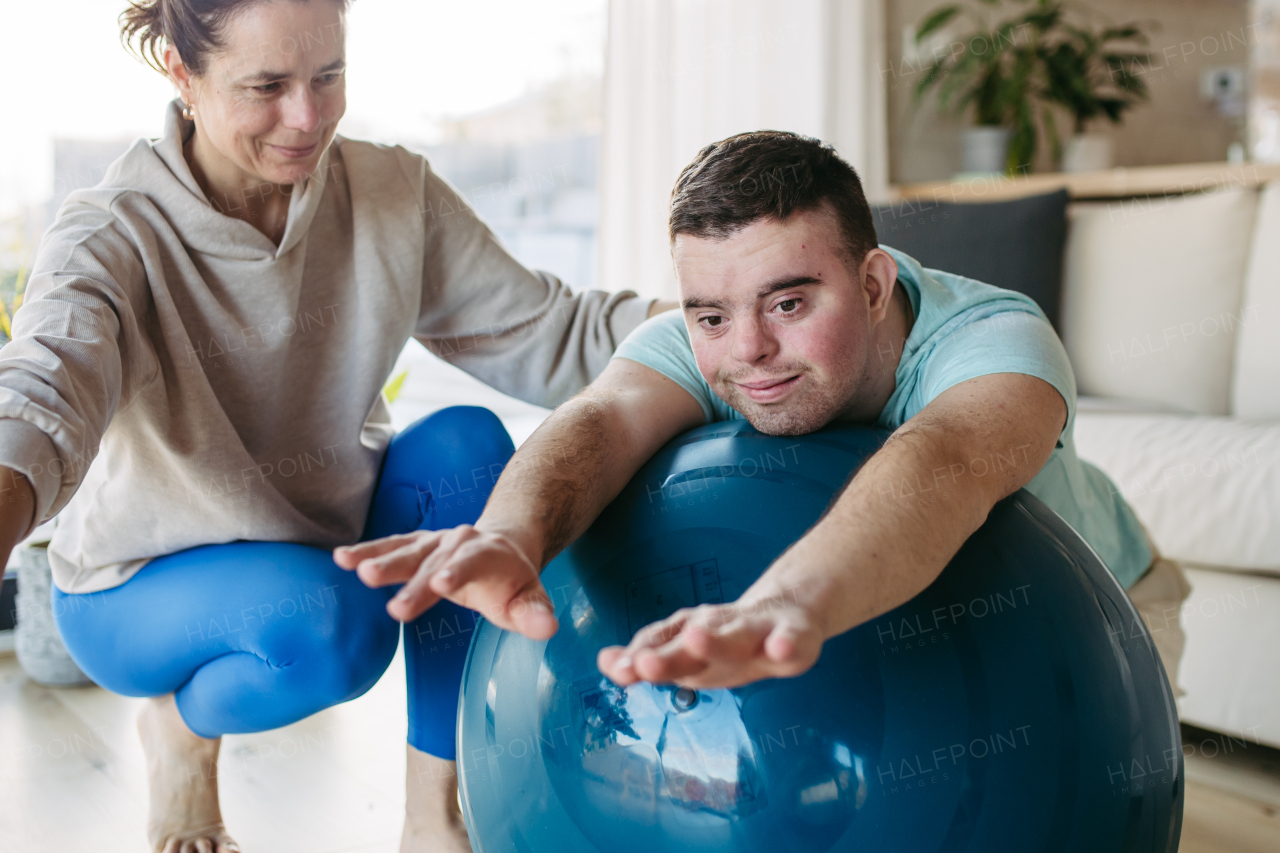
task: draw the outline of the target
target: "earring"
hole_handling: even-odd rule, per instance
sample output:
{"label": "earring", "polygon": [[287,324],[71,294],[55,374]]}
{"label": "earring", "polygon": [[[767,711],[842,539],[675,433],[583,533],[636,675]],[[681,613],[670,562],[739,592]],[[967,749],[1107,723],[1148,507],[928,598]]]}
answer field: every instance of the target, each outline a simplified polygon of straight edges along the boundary
{"label": "earring", "polygon": [[195,110],[194,105],[184,104],[182,111],[183,118],[187,120],[194,120],[195,116]]}

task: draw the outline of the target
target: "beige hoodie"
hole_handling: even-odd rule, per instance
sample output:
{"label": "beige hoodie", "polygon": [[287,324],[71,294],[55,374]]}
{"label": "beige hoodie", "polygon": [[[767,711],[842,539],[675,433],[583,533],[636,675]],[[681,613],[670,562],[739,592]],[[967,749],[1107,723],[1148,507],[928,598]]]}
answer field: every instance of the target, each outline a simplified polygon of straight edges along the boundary
{"label": "beige hoodie", "polygon": [[61,512],[49,553],[56,583],[64,592],[90,592],[122,584],[151,558],[198,545],[239,540],[292,541],[326,548],[357,540],[363,528],[380,461],[392,432],[382,388],[409,336],[495,388],[547,407],[571,396],[604,368],[616,344],[646,316],[650,303],[630,293],[572,293],[554,277],[529,271],[512,259],[453,189],[431,171],[425,159],[404,149],[336,138],[312,178],[291,197],[285,233],[278,248],[250,224],[220,213],[204,196],[184,160],[181,143],[194,129],[171,103],[163,139],[137,141],[95,188],[72,193],[42,241],[11,342],[0,351],[0,464],[26,474],[36,493],[36,522]]}

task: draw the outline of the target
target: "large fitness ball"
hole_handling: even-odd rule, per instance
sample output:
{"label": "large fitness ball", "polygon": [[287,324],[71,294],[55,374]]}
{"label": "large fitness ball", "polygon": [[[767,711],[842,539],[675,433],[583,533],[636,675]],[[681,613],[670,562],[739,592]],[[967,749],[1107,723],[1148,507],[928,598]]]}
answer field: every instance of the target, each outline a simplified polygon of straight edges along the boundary
{"label": "large fitness ball", "polygon": [[[676,439],[648,463],[582,538],[546,568],[542,581],[555,602],[560,629],[550,641],[534,642],[481,621],[468,654],[460,709],[458,763],[467,824],[476,853],[654,853],[708,851],[881,853],[1176,850],[1181,824],[1183,771],[1180,735],[1170,688],[1143,624],[1117,582],[1079,535],[1025,490],[999,503],[934,584],[909,603],[826,643],[817,666],[801,677],[760,682],[740,689],[696,691],[646,683],[619,689],[594,664],[600,647],[626,643],[639,628],[686,605],[732,601],[817,520],[847,478],[884,441],[884,432],[836,427],[803,437],[765,437],[741,422],[702,427]],[[930,501],[932,484],[922,478],[883,496],[886,501]],[[939,476],[981,476],[1013,459],[993,455]]]}

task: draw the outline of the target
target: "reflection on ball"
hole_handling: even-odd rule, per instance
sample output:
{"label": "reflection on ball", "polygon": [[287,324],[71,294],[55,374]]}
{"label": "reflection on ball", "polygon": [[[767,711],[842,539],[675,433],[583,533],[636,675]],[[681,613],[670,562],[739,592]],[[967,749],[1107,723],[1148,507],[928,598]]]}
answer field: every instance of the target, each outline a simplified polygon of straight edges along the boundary
{"label": "reflection on ball", "polygon": [[[1171,692],[1153,647],[1124,592],[1085,543],[1051,511],[1024,490],[1000,503],[934,584],[909,603],[826,643],[818,664],[802,677],[761,682],[733,690],[693,690],[647,683],[619,689],[597,672],[596,653],[683,606],[735,600],[783,550],[813,524],[849,475],[885,439],[882,432],[844,426],[801,437],[764,437],[740,422],[703,427],[679,437],[655,456],[582,538],[550,565],[542,576],[562,626],[550,641],[534,642],[481,622],[469,653],[459,719],[459,772],[468,827],[477,853],[653,853],[703,851],[927,853],[931,851],[1174,851],[1182,812],[1182,750]],[[930,500],[923,483],[882,496],[886,502]]]}

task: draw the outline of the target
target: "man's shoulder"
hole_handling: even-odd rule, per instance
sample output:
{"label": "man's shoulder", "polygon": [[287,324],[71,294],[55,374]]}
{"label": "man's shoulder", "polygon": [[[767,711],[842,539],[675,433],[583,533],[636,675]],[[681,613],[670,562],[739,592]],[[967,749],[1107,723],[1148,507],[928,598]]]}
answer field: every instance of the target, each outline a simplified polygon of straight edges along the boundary
{"label": "man's shoulder", "polygon": [[1033,299],[1025,294],[1003,288],[975,279],[937,269],[926,268],[908,254],[883,246],[895,259],[899,268],[899,278],[911,297],[923,333],[947,332],[998,313],[1012,311],[1033,314],[1048,324],[1047,318]]}
{"label": "man's shoulder", "polygon": [[683,315],[678,311],[668,311],[647,320],[628,335],[615,351],[614,356],[636,362],[656,371],[679,385],[691,394],[703,410],[708,423],[733,418],[736,414],[714,394],[699,370]]}

